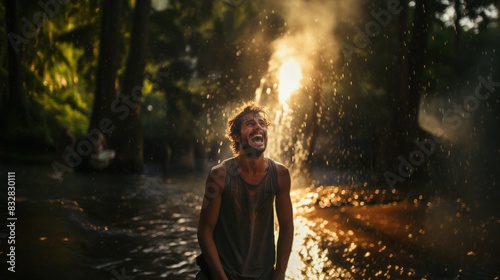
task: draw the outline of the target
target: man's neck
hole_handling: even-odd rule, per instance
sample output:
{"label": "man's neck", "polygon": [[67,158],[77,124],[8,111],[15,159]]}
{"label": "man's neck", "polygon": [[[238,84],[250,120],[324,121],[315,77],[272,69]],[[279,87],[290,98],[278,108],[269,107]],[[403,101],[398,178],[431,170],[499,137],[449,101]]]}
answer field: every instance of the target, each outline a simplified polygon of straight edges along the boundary
{"label": "man's neck", "polygon": [[240,153],[237,157],[238,167],[242,169],[240,170],[248,174],[256,174],[262,172],[267,168],[265,159],[264,154],[262,154],[257,157],[250,157],[244,154]]}

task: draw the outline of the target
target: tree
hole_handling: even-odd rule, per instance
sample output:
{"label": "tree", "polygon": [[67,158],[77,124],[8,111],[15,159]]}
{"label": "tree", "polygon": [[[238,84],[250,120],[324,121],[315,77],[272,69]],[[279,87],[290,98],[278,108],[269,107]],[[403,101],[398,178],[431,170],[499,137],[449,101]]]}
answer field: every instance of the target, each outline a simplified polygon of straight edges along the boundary
{"label": "tree", "polygon": [[402,4],[403,10],[400,15],[399,43],[400,49],[399,59],[400,61],[400,91],[394,96],[397,101],[397,112],[394,116],[394,120],[393,132],[395,149],[390,148],[398,154],[405,151],[406,141],[406,137],[414,137],[419,135],[421,131],[418,121],[418,116],[421,93],[423,89],[422,83],[424,66],[426,62],[426,54],[428,46],[428,37],[432,11],[428,0],[417,0],[415,3],[415,8],[411,24],[408,24],[408,3]]}
{"label": "tree", "polygon": [[105,118],[112,118],[111,103],[117,98],[117,73],[119,65],[119,48],[120,40],[121,14],[122,0],[110,0],[108,1],[103,1],[101,24],[101,28],[99,54],[99,58],[97,68],[97,74],[92,113],[90,119],[89,130],[98,129],[101,121]]}
{"label": "tree", "polygon": [[3,93],[1,105],[3,105],[2,113],[4,116],[0,125],[1,131],[7,131],[9,127],[17,123],[28,127],[30,123],[30,116],[27,107],[27,97],[21,83],[21,74],[20,51],[23,50],[17,47],[19,42],[26,39],[20,35],[20,30],[18,27],[18,10],[17,1],[4,0],[5,10],[6,32],[9,39],[7,45],[8,51],[7,56],[8,66],[7,73],[8,71],[7,91]]}
{"label": "tree", "polygon": [[116,120],[116,131],[111,139],[111,145],[116,149],[117,157],[114,161],[115,167],[122,171],[141,172],[143,167],[143,141],[142,128],[140,120],[140,114],[143,82],[146,57],[146,48],[148,29],[148,25],[151,2],[150,0],[136,1],[133,18],[133,23],[130,41],[130,48],[127,61],[126,66],[121,93],[118,99],[121,103],[125,101],[126,105],[122,104],[128,113],[121,114]]}

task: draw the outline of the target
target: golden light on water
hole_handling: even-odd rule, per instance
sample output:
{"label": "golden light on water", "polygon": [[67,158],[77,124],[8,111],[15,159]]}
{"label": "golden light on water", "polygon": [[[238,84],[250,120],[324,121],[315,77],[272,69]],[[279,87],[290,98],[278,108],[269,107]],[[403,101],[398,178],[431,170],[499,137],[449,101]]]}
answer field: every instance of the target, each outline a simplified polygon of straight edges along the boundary
{"label": "golden light on water", "polygon": [[349,270],[333,263],[329,258],[329,253],[328,249],[324,247],[325,244],[332,247],[341,242],[337,233],[331,230],[327,220],[320,221],[307,217],[312,213],[316,211],[315,202],[318,198],[318,193],[312,192],[308,188],[294,190],[291,194],[294,206],[295,219],[294,217],[295,233],[293,247],[289,262],[287,274],[287,279],[295,279],[299,280],[306,279],[316,279],[320,280],[327,279],[353,279]]}
{"label": "golden light on water", "polygon": [[[413,256],[401,249],[402,244],[414,242],[415,235],[425,239],[424,229],[420,230],[415,234],[418,225],[409,225],[405,217],[412,215],[420,215],[418,203],[404,202],[375,205],[367,205],[360,201],[377,201],[377,195],[383,193],[378,190],[372,190],[368,191],[365,186],[355,190],[347,186],[321,186],[317,187],[296,188],[290,192],[294,208],[294,224],[295,228],[294,241],[288,265],[287,280],[316,279],[320,280],[335,279],[366,279],[372,276],[388,279],[396,276],[396,279],[417,277]],[[413,234],[414,238],[408,238],[409,233]],[[380,236],[372,232],[385,233]]]}
{"label": "golden light on water", "polygon": [[289,59],[284,62],[280,68],[278,74],[279,82],[278,93],[280,103],[285,107],[287,107],[287,101],[290,97],[300,86],[300,82],[302,78],[302,72],[301,67],[298,61],[294,59]]}

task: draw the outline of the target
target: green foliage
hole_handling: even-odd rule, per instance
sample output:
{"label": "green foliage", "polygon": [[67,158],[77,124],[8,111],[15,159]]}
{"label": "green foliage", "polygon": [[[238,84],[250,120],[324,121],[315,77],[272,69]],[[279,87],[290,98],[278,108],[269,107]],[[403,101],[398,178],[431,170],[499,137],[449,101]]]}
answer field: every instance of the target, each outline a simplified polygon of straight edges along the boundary
{"label": "green foliage", "polygon": [[[170,141],[214,140],[216,134],[220,140],[224,133],[205,133],[209,128],[210,118],[221,120],[227,103],[243,99],[248,99],[248,95],[253,93],[258,84],[246,85],[241,77],[256,76],[255,69],[243,68],[237,53],[240,45],[245,44],[246,36],[242,36],[251,23],[250,19],[255,16],[258,7],[250,1],[241,1],[241,5],[231,6],[218,0],[214,1],[170,1],[168,6],[154,12],[151,16],[148,72],[151,77],[156,77],[158,72],[169,74],[160,82],[153,79],[153,96],[146,95],[142,109],[145,132],[149,131],[148,126],[156,127]],[[165,102],[165,107],[160,110],[147,111],[148,105],[157,108],[157,102]],[[163,92],[164,96],[160,101],[157,91]],[[245,90],[248,85],[250,91]]]}
{"label": "green foliage", "polygon": [[[236,103],[253,99],[255,90],[260,85],[260,78],[267,76],[273,40],[287,35],[291,31],[279,3],[269,3],[265,1],[173,0],[169,1],[154,1],[150,18],[148,50],[141,116],[146,139],[159,139],[163,141],[221,141],[224,127],[214,127],[215,123],[223,126],[229,107]],[[24,127],[15,120],[3,137],[13,139],[20,137],[36,139],[53,145],[61,127],[67,127],[77,135],[83,135],[87,128],[92,105],[99,45],[100,0],[86,0],[60,6],[58,12],[47,20],[34,37],[22,46],[22,73],[23,88],[28,97],[27,109],[34,121],[32,127]],[[383,28],[378,36],[372,38],[369,45],[356,51],[349,62],[342,59],[343,53],[339,50],[339,60],[320,51],[317,66],[321,75],[321,122],[323,130],[368,140],[386,133],[394,111],[398,109],[393,99],[399,92],[400,62],[398,29],[401,23],[395,14],[389,25]],[[443,22],[441,16],[451,4],[440,1],[431,1],[431,9],[436,16],[432,20],[425,67],[423,93],[434,95],[443,95],[470,73],[478,73],[485,58],[484,52],[492,53],[492,47],[485,50],[485,46],[498,46],[498,19],[488,19],[483,9],[496,1],[472,1],[464,1],[463,15],[475,19],[482,18],[484,22],[479,29],[462,30],[458,48],[456,34],[451,22]],[[340,16],[331,35],[335,42],[352,42],[355,27],[362,27],[374,19],[369,12],[384,9],[387,1],[377,2],[361,1],[360,12]],[[127,1],[123,11],[121,54],[124,60],[128,49],[133,1]],[[5,89],[7,77],[7,40],[0,42],[0,86]],[[35,12],[42,10],[33,1],[19,0],[19,17],[31,20]],[[411,25],[414,8],[409,6],[406,22]],[[5,13],[3,1],[0,5],[0,15]],[[5,35],[5,25],[1,24],[0,33]],[[310,97],[306,96],[299,102],[308,103]],[[0,102],[2,109],[10,105]]]}
{"label": "green foliage", "polygon": [[[30,24],[37,26],[33,16],[44,11],[41,6],[37,5],[30,1],[18,1],[19,15],[19,35],[27,39],[25,43],[19,45],[21,57],[21,79],[23,83],[23,90],[28,97],[26,106],[32,122],[27,128],[17,120],[9,120],[9,130],[4,136],[7,140],[20,139],[30,139],[55,146],[62,127],[67,127],[77,135],[84,135],[88,121],[89,110],[92,99],[88,89],[92,87],[92,80],[88,80],[96,56],[94,47],[96,40],[92,34],[83,34],[74,31],[83,30],[97,30],[96,25],[92,26],[96,21],[97,1],[87,1],[66,5],[62,4],[52,8],[51,12],[45,14],[45,20],[43,24],[39,24],[35,34],[29,35],[25,31]],[[80,47],[80,42],[92,45]],[[10,104],[0,104],[5,107]]]}

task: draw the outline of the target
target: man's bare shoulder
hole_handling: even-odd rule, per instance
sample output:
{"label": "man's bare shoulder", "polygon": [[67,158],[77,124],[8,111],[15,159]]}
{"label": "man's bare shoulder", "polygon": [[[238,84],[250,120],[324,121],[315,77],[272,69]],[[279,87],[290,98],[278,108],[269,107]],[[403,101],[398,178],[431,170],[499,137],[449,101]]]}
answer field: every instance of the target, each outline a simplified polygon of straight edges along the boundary
{"label": "man's bare shoulder", "polygon": [[291,182],[290,173],[288,168],[283,164],[279,162],[273,160],[275,164],[278,180],[278,189],[279,191],[283,191],[284,193],[288,193],[290,192]]}
{"label": "man's bare shoulder", "polygon": [[224,171],[226,171],[226,166],[225,161],[224,161],[220,163],[216,165],[215,165],[211,168],[210,173],[218,173]]}
{"label": "man's bare shoulder", "polygon": [[223,188],[224,186],[225,179],[226,173],[226,166],[225,161],[222,162],[212,167],[208,175],[207,179],[207,183],[212,182],[216,184],[219,188]]}
{"label": "man's bare shoulder", "polygon": [[287,167],[283,164],[277,161],[273,160],[276,166],[276,171],[277,169],[278,174],[289,174],[289,171]]}

